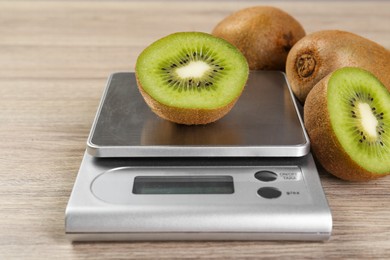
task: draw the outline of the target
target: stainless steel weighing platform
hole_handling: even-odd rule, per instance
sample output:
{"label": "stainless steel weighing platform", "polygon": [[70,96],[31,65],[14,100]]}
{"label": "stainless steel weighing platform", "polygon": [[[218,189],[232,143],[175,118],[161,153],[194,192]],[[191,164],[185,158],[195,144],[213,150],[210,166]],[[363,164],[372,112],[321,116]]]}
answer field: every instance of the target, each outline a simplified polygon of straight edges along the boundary
{"label": "stainless steel weighing platform", "polygon": [[138,91],[134,74],[130,72],[116,73],[110,76],[88,139],[87,148],[65,214],[65,230],[70,239],[76,241],[120,240],[328,240],[332,229],[332,218],[310,150],[310,143],[302,123],[298,108],[284,74],[280,72],[252,71],[242,96],[229,114],[215,123],[202,126],[190,126],[178,125],[161,119],[151,112]]}

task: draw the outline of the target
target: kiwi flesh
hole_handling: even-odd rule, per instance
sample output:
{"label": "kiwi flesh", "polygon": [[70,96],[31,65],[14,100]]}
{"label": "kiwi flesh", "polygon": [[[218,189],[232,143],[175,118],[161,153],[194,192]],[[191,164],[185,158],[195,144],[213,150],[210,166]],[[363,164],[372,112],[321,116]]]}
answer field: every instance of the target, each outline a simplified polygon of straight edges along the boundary
{"label": "kiwi flesh", "polygon": [[298,41],[292,48],[287,56],[286,67],[286,74],[291,87],[296,97],[303,103],[311,89],[323,78],[335,70],[344,67],[360,67],[372,73],[390,90],[390,52],[382,46],[370,40],[355,34],[349,32],[336,30],[323,30],[307,35]]}
{"label": "kiwi flesh", "polygon": [[196,32],[182,32],[169,35],[153,43],[142,52],[137,59],[135,72],[139,89],[146,102],[157,115],[172,122],[189,125],[206,124],[218,120],[230,111],[241,94],[248,78],[249,70],[247,62],[245,58],[238,49],[226,41],[206,33]]}
{"label": "kiwi flesh", "polygon": [[289,14],[278,8],[267,6],[252,6],[238,11],[226,17],[216,25],[212,32],[213,35],[220,37],[228,41],[237,47],[244,55],[247,59],[251,70],[279,70],[284,71],[287,55],[293,45],[300,39],[305,36],[305,31],[299,22]]}
{"label": "kiwi flesh", "polygon": [[311,143],[314,154],[323,167],[329,172],[342,179],[354,181],[363,181],[378,178],[390,174],[390,93],[385,87],[374,75],[367,71],[359,68],[346,67],[337,70],[324,78],[314,87],[307,97],[304,109],[304,121]]}

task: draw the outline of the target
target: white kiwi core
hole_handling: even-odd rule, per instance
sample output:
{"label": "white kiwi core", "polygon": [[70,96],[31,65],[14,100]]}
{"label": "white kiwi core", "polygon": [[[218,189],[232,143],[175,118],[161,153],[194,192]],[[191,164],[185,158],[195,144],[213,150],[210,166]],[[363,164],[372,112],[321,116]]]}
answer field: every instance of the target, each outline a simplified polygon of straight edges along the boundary
{"label": "white kiwi core", "polygon": [[369,104],[365,103],[360,103],[358,104],[358,108],[361,118],[361,123],[363,128],[367,134],[371,137],[376,138],[377,136],[377,130],[378,121],[374,114],[373,113]]}
{"label": "white kiwi core", "polygon": [[202,61],[192,61],[187,65],[176,69],[176,72],[180,78],[184,79],[189,78],[202,78],[204,74],[210,70],[211,68],[206,62]]}

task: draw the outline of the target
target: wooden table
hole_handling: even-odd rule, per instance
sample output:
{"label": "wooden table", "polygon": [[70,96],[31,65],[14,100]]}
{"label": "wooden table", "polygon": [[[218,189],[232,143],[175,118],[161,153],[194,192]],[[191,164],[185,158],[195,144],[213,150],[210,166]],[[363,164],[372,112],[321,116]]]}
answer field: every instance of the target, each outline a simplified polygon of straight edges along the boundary
{"label": "wooden table", "polygon": [[[87,137],[108,75],[112,72],[133,70],[136,58],[140,51],[156,39],[176,31],[201,31],[210,32],[215,24],[225,16],[238,9],[257,4],[253,2],[224,1],[179,2],[83,1],[0,1],[0,238],[0,259],[52,259],[88,258],[93,259],[124,258],[243,258],[275,257],[299,259],[304,257],[323,258],[390,258],[390,177],[366,183],[350,183],[339,180],[320,169],[321,178],[334,218],[334,230],[331,240],[327,242],[272,242],[268,241],[238,242],[158,242],[98,243],[70,243],[64,235],[64,211],[85,149]],[[313,1],[271,1],[260,3],[282,8],[297,18],[303,25],[308,33],[319,30],[335,28],[350,31],[371,39],[390,49],[390,3],[385,1]]]}

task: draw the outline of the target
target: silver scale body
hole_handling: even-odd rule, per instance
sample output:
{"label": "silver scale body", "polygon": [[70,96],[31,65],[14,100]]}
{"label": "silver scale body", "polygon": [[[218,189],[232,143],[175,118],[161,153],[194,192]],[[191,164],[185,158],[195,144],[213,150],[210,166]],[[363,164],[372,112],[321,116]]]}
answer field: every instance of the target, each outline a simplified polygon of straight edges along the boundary
{"label": "silver scale body", "polygon": [[[229,114],[217,122],[204,126],[184,126],[171,123],[155,116],[145,104],[137,89],[134,72],[115,73],[110,76],[88,139],[87,147],[65,214],[65,231],[72,241],[127,240],[328,240],[332,230],[332,218],[310,150],[310,144],[302,123],[298,108],[284,74],[280,72],[252,71],[246,87],[236,105]],[[199,185],[193,189],[205,190],[197,180],[210,180],[210,187],[218,192],[187,192],[186,185]],[[150,188],[148,181],[157,179],[160,188]],[[187,182],[182,184],[184,188],[167,187],[171,185],[181,186],[180,181]],[[164,184],[165,179],[177,182]],[[227,181],[222,186],[220,180]]]}

